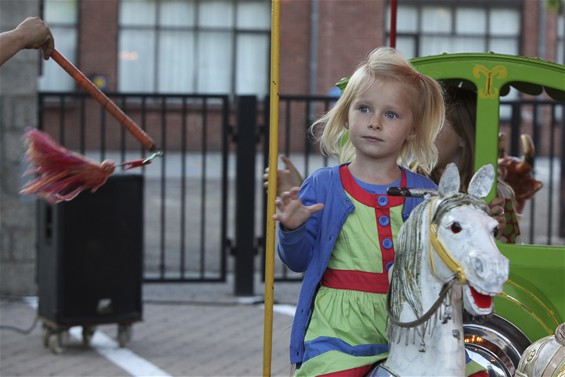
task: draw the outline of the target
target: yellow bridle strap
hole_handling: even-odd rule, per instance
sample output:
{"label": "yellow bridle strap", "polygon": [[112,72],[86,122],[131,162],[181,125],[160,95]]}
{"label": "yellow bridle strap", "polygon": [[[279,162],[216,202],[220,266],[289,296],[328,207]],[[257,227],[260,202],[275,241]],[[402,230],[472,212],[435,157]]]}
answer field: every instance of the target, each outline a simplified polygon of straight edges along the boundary
{"label": "yellow bridle strap", "polygon": [[451,271],[455,273],[459,282],[462,284],[466,284],[466,277],[464,269],[461,265],[451,254],[446,248],[442,241],[438,238],[436,225],[432,223],[433,204],[437,198],[433,198],[430,204],[429,218],[430,226],[430,230],[429,239],[430,245],[428,253],[431,270],[435,275],[435,267],[432,252],[432,248],[439,257]]}

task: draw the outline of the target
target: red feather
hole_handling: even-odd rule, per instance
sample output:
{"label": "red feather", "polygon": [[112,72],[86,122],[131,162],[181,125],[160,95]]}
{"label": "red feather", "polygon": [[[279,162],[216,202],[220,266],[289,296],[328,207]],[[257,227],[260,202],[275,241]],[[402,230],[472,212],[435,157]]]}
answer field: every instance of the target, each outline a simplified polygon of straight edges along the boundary
{"label": "red feather", "polygon": [[106,160],[99,164],[95,161],[73,152],[63,147],[48,135],[36,129],[30,129],[26,131],[25,142],[28,147],[26,154],[30,165],[24,175],[36,174],[37,177],[25,185],[21,192],[23,194],[35,194],[52,203],[71,200],[84,190],[90,189],[94,192],[107,181],[108,177],[115,171],[115,165],[112,161]]}

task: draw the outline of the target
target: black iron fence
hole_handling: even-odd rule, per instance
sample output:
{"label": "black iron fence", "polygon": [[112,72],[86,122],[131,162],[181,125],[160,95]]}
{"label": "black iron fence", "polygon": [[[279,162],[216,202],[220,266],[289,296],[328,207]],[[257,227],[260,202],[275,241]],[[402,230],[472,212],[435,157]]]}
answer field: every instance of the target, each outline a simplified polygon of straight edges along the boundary
{"label": "black iron fence", "polygon": [[[268,160],[268,99],[261,101],[252,96],[237,97],[232,101],[225,95],[198,95],[112,94],[108,96],[150,135],[165,155],[135,173],[143,173],[145,189],[144,250],[144,280],[148,282],[225,282],[230,271],[234,274],[235,293],[239,295],[253,294],[253,278],[263,270],[266,197],[261,176]],[[502,103],[501,131],[508,134],[510,156],[520,156],[519,135],[524,132],[531,135],[537,150],[535,176],[544,182],[544,187],[526,207],[521,222],[523,243],[565,245],[565,199],[562,194],[565,181],[565,145],[564,104],[553,101],[520,100]],[[146,157],[149,153],[94,101],[85,93],[40,93],[39,98],[39,126],[66,147],[100,162],[109,158],[119,164],[127,161]],[[290,156],[300,171],[306,176],[315,169],[336,162],[320,155],[318,148],[308,136],[307,130],[312,121],[330,108],[335,97],[280,95],[279,153]],[[275,280],[301,280],[301,275],[289,272],[277,259]]]}
{"label": "black iron fence", "polygon": [[[143,174],[145,191],[144,206],[144,280],[150,282],[222,282],[226,280],[228,262],[229,226],[233,219],[228,212],[228,207],[233,205],[234,194],[228,182],[234,161],[230,157],[231,149],[230,102],[227,96],[120,94],[109,94],[110,98],[153,138],[164,154],[150,165],[131,172]],[[40,93],[39,98],[39,127],[55,138],[63,145],[98,162],[108,159],[118,164],[146,157],[150,154],[89,96],[82,93]]]}

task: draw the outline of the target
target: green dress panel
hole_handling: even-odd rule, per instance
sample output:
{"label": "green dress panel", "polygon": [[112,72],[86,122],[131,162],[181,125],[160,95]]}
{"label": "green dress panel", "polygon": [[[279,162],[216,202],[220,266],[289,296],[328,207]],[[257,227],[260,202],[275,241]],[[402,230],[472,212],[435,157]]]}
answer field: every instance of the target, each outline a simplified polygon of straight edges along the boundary
{"label": "green dress panel", "polygon": [[[342,375],[353,376],[366,374],[374,364],[386,358],[387,343],[386,294],[388,287],[388,275],[383,261],[382,238],[377,225],[382,214],[377,214],[376,208],[364,204],[347,191],[355,207],[355,211],[348,217],[339,235],[334,249],[330,258],[327,271],[315,298],[312,316],[305,335],[306,360],[296,372],[296,376]],[[393,202],[395,206],[386,205],[378,207],[386,209],[390,219],[387,225],[389,232],[386,236],[395,239],[402,224],[403,200]],[[342,281],[349,288],[348,281],[361,285],[354,289],[338,288]],[[372,281],[381,281],[385,279],[387,286],[375,290]],[[349,185],[356,184],[353,177],[349,176]],[[388,243],[387,254],[394,247]],[[335,280],[335,276],[344,278]],[[380,188],[381,192],[387,188]]]}

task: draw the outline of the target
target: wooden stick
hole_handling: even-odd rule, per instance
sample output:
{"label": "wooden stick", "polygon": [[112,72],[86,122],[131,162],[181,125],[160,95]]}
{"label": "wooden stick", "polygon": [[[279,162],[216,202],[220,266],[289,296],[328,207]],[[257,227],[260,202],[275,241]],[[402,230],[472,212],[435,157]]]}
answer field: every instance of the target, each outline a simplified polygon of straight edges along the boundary
{"label": "wooden stick", "polygon": [[126,114],[110,99],[97,87],[75,66],[58,51],[55,49],[50,57],[55,61],[84,89],[118,121],[122,126],[126,127],[131,134],[146,148],[151,152],[155,152],[157,148],[155,143],[151,137],[144,131]]}

